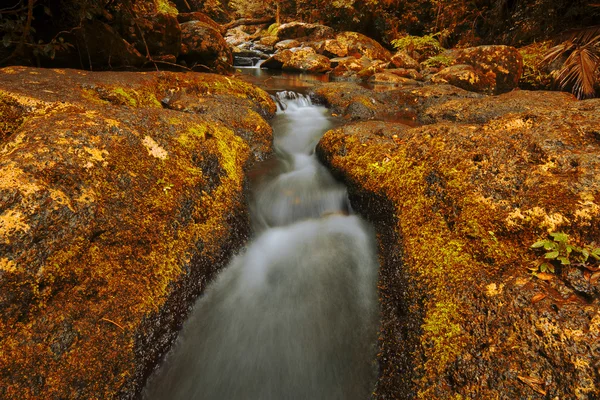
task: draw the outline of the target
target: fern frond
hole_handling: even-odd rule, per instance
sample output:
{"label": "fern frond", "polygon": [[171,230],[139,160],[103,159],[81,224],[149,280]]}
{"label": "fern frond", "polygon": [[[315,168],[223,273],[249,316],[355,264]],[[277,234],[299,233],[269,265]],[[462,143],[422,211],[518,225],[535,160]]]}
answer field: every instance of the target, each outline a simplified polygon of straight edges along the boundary
{"label": "fern frond", "polygon": [[558,84],[562,88],[572,87],[572,91],[579,99],[593,97],[595,92],[594,85],[596,78],[596,72],[600,59],[598,52],[587,46],[573,50],[558,73],[557,80]]}

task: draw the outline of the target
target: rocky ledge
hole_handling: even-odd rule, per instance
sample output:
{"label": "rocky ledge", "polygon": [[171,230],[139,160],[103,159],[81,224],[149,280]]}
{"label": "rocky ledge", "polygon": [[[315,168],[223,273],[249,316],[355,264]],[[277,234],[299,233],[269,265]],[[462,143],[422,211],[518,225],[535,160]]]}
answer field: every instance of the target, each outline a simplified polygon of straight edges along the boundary
{"label": "rocky ledge", "polygon": [[133,398],[147,374],[171,342],[190,305],[206,283],[246,239],[249,224],[244,204],[245,168],[271,151],[272,131],[265,119],[275,113],[275,105],[265,91],[231,78],[209,74],[87,72],[15,67],[0,69],[0,287],[0,397],[4,399],[40,399]]}
{"label": "rocky ledge", "polygon": [[[404,103],[386,106],[413,109],[413,127],[397,122],[359,121],[325,133],[317,149],[318,156],[348,185],[353,206],[376,224],[382,261],[380,292],[382,308],[379,361],[380,373],[375,398],[422,399],[555,399],[559,398],[594,399],[600,398],[600,270],[597,259],[582,253],[600,247],[600,100],[577,101],[566,93],[515,91],[498,96],[469,95],[447,86],[400,89],[393,98]],[[368,109],[376,102],[387,103],[374,92],[349,93],[343,101],[331,94],[339,83],[320,87],[321,97],[345,110],[354,101]],[[543,240],[535,246],[544,246],[549,250],[531,249],[533,243]],[[372,115],[357,120],[379,117],[374,110]]]}

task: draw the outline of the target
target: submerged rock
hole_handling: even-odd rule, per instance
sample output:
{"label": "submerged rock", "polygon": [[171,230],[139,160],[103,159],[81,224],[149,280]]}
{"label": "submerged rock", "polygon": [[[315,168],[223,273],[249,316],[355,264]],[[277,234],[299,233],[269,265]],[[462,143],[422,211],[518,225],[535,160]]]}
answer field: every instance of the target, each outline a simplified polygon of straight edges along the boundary
{"label": "submerged rock", "polygon": [[[600,397],[598,382],[600,319],[600,280],[581,265],[558,266],[555,274],[533,276],[528,269],[539,257],[529,246],[551,232],[566,232],[572,244],[591,244],[600,237],[600,146],[598,130],[600,123],[600,100],[575,101],[570,95],[522,92],[493,97],[454,99],[457,123],[442,122],[413,128],[398,123],[362,122],[326,132],[317,149],[318,157],[348,184],[353,207],[376,223],[384,262],[379,286],[384,318],[380,334],[380,377],[375,397],[408,399],[491,398],[571,398],[592,399]],[[417,102],[429,101],[423,87]],[[436,105],[449,108],[452,102],[447,98]]]}
{"label": "submerged rock", "polygon": [[272,130],[262,116],[273,115],[276,106],[265,92],[235,79],[209,74],[143,73],[102,73],[15,67],[0,69],[0,107],[2,111],[0,143],[0,398],[9,399],[133,398],[162,353],[167,349],[196,295],[246,238],[249,223],[244,206],[244,168],[271,151]]}

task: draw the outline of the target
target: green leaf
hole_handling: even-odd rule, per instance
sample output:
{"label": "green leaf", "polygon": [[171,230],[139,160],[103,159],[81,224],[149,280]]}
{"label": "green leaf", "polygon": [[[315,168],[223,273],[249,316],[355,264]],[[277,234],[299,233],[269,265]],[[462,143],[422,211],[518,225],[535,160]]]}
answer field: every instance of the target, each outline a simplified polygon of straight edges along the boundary
{"label": "green leaf", "polygon": [[545,240],[541,240],[536,242],[532,245],[531,244],[531,248],[540,248],[544,246],[547,241]]}
{"label": "green leaf", "polygon": [[557,260],[561,261],[561,265],[570,265],[570,262],[568,257],[557,257]]}
{"label": "green leaf", "polygon": [[545,244],[544,245],[544,249],[547,250],[554,250],[558,248],[558,247],[557,243],[550,241],[547,240]]}
{"label": "green leaf", "polygon": [[546,253],[544,257],[548,259],[556,259],[559,255],[559,251],[554,251]]}
{"label": "green leaf", "polygon": [[555,242],[567,242],[568,240],[568,235],[564,234],[566,233],[558,232],[553,232],[555,233],[550,233],[550,236],[552,236]]}
{"label": "green leaf", "polygon": [[548,265],[550,264],[546,263],[542,263],[544,264],[541,264],[539,269],[540,269],[541,272],[547,272],[548,270]]}
{"label": "green leaf", "polygon": [[581,253],[583,257],[583,260],[584,262],[588,260],[589,256],[590,255],[588,250],[586,249],[581,249]]}

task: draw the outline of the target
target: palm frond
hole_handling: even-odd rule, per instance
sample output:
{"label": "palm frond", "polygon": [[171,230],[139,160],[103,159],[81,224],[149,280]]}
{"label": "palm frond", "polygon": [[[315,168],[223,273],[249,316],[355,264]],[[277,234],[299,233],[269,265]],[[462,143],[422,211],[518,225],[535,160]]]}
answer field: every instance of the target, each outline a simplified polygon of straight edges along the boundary
{"label": "palm frond", "polygon": [[561,35],[562,42],[548,50],[540,64],[547,66],[564,59],[562,66],[554,73],[556,81],[561,89],[571,88],[571,91],[580,99],[594,97],[595,93],[594,87],[600,68],[600,26],[595,26],[582,29],[574,30],[566,32]]}

